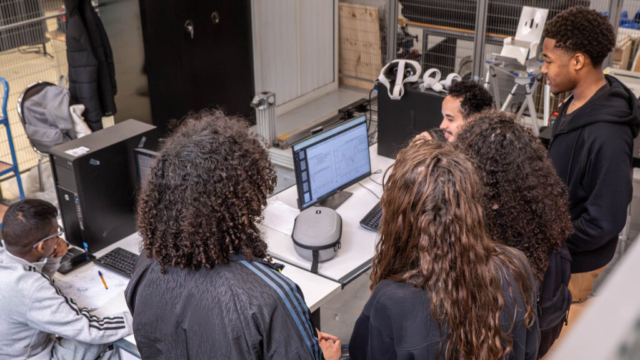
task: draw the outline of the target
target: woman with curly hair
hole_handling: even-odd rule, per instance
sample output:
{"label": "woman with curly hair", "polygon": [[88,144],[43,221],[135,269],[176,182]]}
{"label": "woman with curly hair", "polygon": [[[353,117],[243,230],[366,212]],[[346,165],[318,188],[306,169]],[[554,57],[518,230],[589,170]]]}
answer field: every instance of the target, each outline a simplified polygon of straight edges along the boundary
{"label": "woman with curly hair", "polygon": [[495,111],[485,111],[475,116],[458,135],[453,147],[467,156],[474,162],[478,175],[485,188],[482,202],[487,220],[487,229],[492,240],[518,249],[525,254],[540,285],[540,296],[538,300],[541,341],[539,356],[544,355],[560,333],[571,303],[571,295],[567,287],[570,278],[571,258],[564,240],[572,233],[572,227],[568,206],[567,187],[557,175],[543,147],[530,130],[515,122],[512,114]]}
{"label": "woman with curly hair", "polygon": [[535,359],[538,346],[538,326],[536,322],[536,307],[532,273],[524,256],[519,251],[494,243],[486,233],[482,205],[482,186],[471,163],[461,154],[445,144],[418,138],[399,153],[385,184],[381,205],[383,212],[378,243],[371,276],[373,293],[356,323],[350,343],[350,355],[355,359]]}
{"label": "woman with curly hair", "polygon": [[333,336],[316,332],[311,324],[309,311],[296,284],[279,273],[281,267],[271,262],[267,254],[267,247],[256,224],[262,217],[262,212],[276,183],[276,175],[262,141],[248,131],[248,124],[239,118],[228,117],[219,111],[206,111],[196,114],[190,114],[182,125],[163,142],[158,158],[138,199],[138,229],[143,241],[144,253],[140,256],[125,294],[133,319],[134,335],[142,357],[148,359],[321,359],[323,353],[328,360],[340,357],[340,342]]}

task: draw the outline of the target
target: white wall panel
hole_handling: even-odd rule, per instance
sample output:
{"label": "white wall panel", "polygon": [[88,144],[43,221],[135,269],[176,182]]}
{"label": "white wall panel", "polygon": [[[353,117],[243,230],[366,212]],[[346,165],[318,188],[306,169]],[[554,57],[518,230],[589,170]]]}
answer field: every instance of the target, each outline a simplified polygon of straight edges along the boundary
{"label": "white wall panel", "polygon": [[334,0],[300,0],[300,46],[301,51],[300,56],[300,65],[301,69],[300,78],[300,83],[301,96],[334,81]]}
{"label": "white wall panel", "polygon": [[336,34],[334,18],[337,0],[253,0],[256,72],[256,91],[275,91],[278,106],[299,98],[325,86],[336,82],[335,73],[335,61],[336,57],[335,40]]}
{"label": "white wall panel", "polygon": [[279,104],[292,100],[299,95],[299,67],[298,60],[299,46],[296,20],[297,16],[297,0],[259,0],[254,2],[257,6],[257,35],[259,39],[259,54],[262,88],[257,91],[272,91],[276,93],[276,99]]}

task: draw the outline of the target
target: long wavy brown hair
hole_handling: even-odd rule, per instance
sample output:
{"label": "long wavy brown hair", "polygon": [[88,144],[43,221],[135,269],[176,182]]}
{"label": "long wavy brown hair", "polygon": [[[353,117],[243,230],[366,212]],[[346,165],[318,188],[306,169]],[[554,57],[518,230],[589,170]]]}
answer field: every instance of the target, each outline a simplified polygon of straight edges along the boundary
{"label": "long wavy brown hair", "polygon": [[507,301],[502,290],[506,272],[511,272],[526,307],[525,324],[527,328],[533,324],[535,316],[532,301],[531,273],[524,257],[512,249],[496,246],[486,234],[482,206],[482,187],[470,162],[462,154],[442,143],[417,139],[399,153],[385,184],[381,205],[383,210],[377,253],[373,260],[372,289],[384,279],[411,284],[428,291],[431,306],[430,310],[440,329],[448,329],[445,359],[500,359],[513,350],[513,341],[508,333],[503,332],[499,322]]}
{"label": "long wavy brown hair", "polygon": [[569,236],[573,230],[568,205],[568,192],[565,184],[558,176],[553,166],[547,158],[546,150],[531,131],[520,124],[516,123],[512,114],[496,111],[486,111],[476,115],[465,126],[454,143],[455,148],[465,154],[473,161],[479,177],[485,188],[483,202],[489,235],[493,240],[518,249],[526,255],[537,278],[542,281],[549,262],[549,253],[561,247],[561,242]]}
{"label": "long wavy brown hair", "polygon": [[164,274],[166,266],[194,269],[202,267],[210,268],[217,264],[228,262],[228,255],[232,253],[245,255],[249,260],[267,258],[266,245],[256,224],[262,217],[262,212],[267,202],[267,197],[273,190],[276,183],[276,175],[262,141],[248,131],[248,124],[241,118],[226,116],[218,110],[189,114],[181,126],[164,141],[157,162],[153,167],[148,181],[143,187],[137,206],[138,220],[137,224],[147,256],[157,260]]}

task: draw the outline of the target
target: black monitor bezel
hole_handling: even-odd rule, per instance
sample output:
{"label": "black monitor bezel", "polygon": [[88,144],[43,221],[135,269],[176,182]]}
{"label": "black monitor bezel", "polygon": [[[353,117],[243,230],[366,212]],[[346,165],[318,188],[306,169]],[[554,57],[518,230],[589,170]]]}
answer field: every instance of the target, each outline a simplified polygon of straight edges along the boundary
{"label": "black monitor bezel", "polygon": [[[336,125],[326,129],[319,133],[311,137],[306,138],[292,145],[292,153],[297,192],[298,196],[297,203],[299,209],[303,210],[315,205],[324,200],[370,176],[371,176],[371,155],[369,151],[367,155],[369,158],[369,169],[366,173],[339,187],[304,205],[303,204],[304,192],[302,187],[301,170],[297,161],[295,161],[295,146],[301,143],[309,140],[316,136],[320,136],[337,127],[342,126],[350,122],[354,122],[354,125],[346,128],[345,129],[322,140],[323,142],[356,127],[361,125],[361,121],[365,123],[367,138],[368,136],[368,123],[365,115],[363,115],[358,117],[343,121],[336,124]],[[311,145],[316,145],[319,143],[315,143]]]}
{"label": "black monitor bezel", "polygon": [[159,153],[154,151],[142,148],[135,148],[134,151],[134,159],[136,171],[137,184],[137,188],[140,188],[142,185],[142,181],[140,171],[139,156],[142,156],[151,157],[157,160],[159,156]]}

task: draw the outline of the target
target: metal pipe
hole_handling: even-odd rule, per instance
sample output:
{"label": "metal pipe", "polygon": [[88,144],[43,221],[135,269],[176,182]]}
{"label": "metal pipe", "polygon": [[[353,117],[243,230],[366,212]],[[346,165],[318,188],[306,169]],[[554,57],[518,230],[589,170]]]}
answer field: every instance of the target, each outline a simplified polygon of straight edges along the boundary
{"label": "metal pipe", "polygon": [[[6,30],[23,26],[43,21],[61,16],[65,16],[67,14],[66,11],[63,11],[58,13],[54,15],[43,16],[38,18],[27,20],[16,23],[11,24],[2,26],[0,26],[0,31]],[[99,9],[99,5],[92,4],[94,8],[96,11]]]}
{"label": "metal pipe", "polygon": [[[613,27],[614,33],[614,39],[616,38],[620,22],[622,4],[623,0],[610,0],[608,9],[609,21]],[[603,63],[603,68],[611,67],[613,62],[613,54],[609,52],[609,54]]]}
{"label": "metal pipe", "polygon": [[395,59],[397,55],[397,42],[398,20],[398,0],[389,0],[388,4],[387,39],[387,50],[386,63],[388,63]]}
{"label": "metal pipe", "polygon": [[486,36],[487,15],[488,7],[488,0],[478,0],[477,2],[476,17],[474,38],[473,67],[472,74],[475,81],[480,81],[485,64],[484,55]]}
{"label": "metal pipe", "polygon": [[15,23],[8,25],[0,26],[0,31],[2,31],[19,27],[27,25],[44,21],[53,18],[66,15],[66,12],[62,12],[55,15],[51,15],[23,21],[16,23]]}
{"label": "metal pipe", "polygon": [[550,86],[546,84],[544,84],[544,92],[543,96],[544,96],[543,118],[543,125],[548,127],[549,123],[550,113]]}

